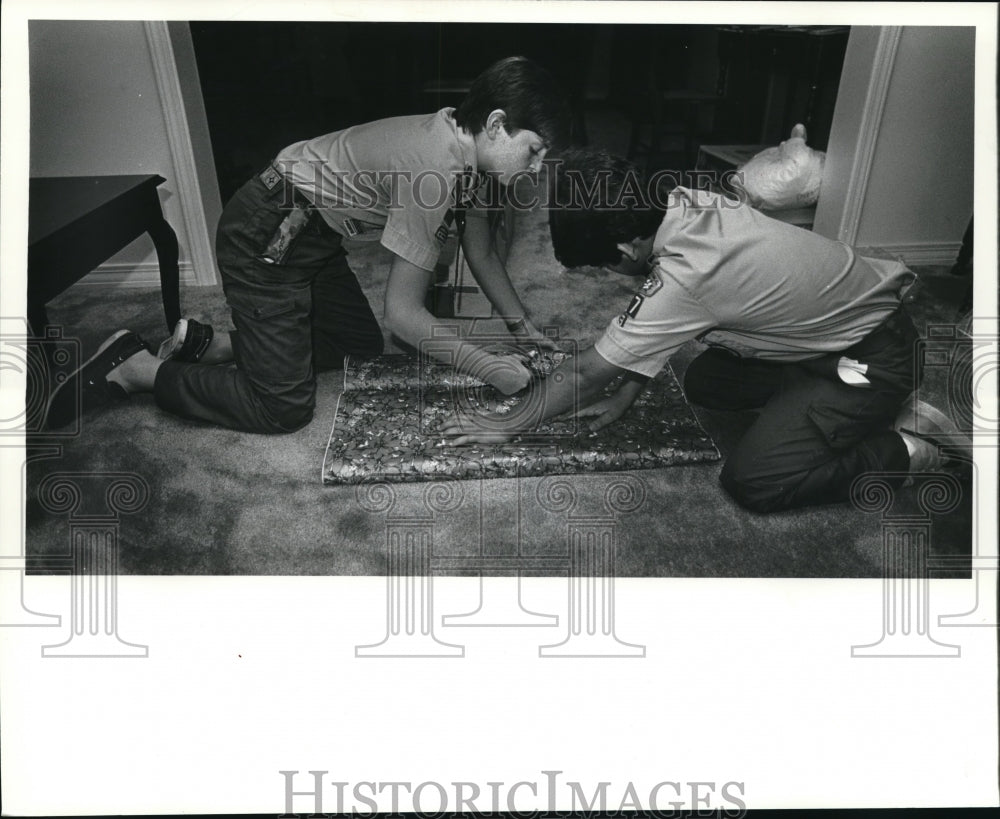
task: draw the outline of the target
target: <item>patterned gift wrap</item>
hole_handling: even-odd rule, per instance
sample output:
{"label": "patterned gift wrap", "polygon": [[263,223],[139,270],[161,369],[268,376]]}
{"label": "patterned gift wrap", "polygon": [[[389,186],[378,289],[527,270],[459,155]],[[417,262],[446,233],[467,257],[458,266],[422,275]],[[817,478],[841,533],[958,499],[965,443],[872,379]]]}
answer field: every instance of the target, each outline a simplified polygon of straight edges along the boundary
{"label": "patterned gift wrap", "polygon": [[[719,452],[688,406],[669,365],[650,383],[623,418],[595,433],[586,428],[587,419],[549,420],[537,426],[536,432],[504,444],[454,446],[436,430],[458,408],[515,414],[528,406],[522,394],[506,397],[477,380],[438,363],[402,355],[389,355],[350,364],[324,461],[323,474],[326,484],[343,484],[531,476],[642,469],[719,459]],[[556,353],[532,356],[528,364],[536,378],[545,378],[567,356]]]}

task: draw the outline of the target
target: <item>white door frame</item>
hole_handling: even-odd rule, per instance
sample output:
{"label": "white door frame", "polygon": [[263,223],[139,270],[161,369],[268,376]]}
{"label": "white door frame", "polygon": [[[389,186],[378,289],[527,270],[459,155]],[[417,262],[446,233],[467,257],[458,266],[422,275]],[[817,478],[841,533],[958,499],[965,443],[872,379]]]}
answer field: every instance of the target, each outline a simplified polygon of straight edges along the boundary
{"label": "white door frame", "polygon": [[841,93],[848,95],[864,93],[863,102],[857,112],[849,109],[854,107],[838,105],[835,113],[823,183],[814,225],[815,231],[853,246],[857,238],[878,138],[897,52],[903,28],[898,26],[880,27],[871,32],[853,30],[844,64],[848,69],[869,63],[870,69],[864,88],[851,88],[852,79],[855,83],[862,79],[845,75],[841,78]]}
{"label": "white door frame", "polygon": [[[200,88],[196,82],[182,83],[177,57],[185,59],[184,53],[178,54],[170,35],[191,37],[186,23],[179,29],[165,21],[143,21],[166,126],[167,137],[176,176],[175,182],[187,237],[189,258],[197,285],[213,285],[219,282],[213,244],[213,234],[221,208],[219,189],[215,176],[210,144],[200,144],[201,163],[196,156],[192,133],[207,134],[207,120]],[[197,69],[193,62],[193,49],[185,49],[192,64],[184,66],[186,78],[197,78]]]}

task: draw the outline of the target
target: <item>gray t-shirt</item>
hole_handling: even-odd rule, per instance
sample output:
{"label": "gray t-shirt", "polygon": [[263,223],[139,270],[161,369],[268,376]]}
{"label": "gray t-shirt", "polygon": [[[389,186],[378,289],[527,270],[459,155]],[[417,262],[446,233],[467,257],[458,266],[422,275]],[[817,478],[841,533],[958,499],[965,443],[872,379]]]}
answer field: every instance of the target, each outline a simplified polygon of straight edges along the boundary
{"label": "gray t-shirt", "polygon": [[345,238],[380,239],[384,247],[422,269],[434,270],[447,232],[446,213],[454,206],[455,183],[464,175],[464,189],[473,186],[477,167],[475,143],[472,135],[455,125],[451,107],[432,114],[389,118],[351,127],[289,146],[280,152],[274,164],[320,211],[328,224]]}
{"label": "gray t-shirt", "polygon": [[668,210],[654,239],[655,265],[648,279],[624,312],[612,321],[594,347],[609,363],[645,375],[654,376],[685,341],[697,338],[710,345],[725,347],[743,356],[786,362],[800,361],[843,350],[865,337],[899,306],[901,289],[915,278],[902,263],[861,257],[849,246],[767,216],[745,204],[713,193],[679,188],[672,192]]}

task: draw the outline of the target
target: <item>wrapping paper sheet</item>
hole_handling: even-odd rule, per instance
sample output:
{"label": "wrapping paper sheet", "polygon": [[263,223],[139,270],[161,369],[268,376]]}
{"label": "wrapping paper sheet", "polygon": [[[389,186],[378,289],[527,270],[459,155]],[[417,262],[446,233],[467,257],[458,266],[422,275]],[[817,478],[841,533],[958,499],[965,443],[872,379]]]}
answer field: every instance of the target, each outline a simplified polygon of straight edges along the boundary
{"label": "wrapping paper sheet", "polygon": [[[573,419],[545,421],[534,433],[504,444],[454,446],[436,432],[443,420],[457,409],[483,409],[530,418],[540,409],[522,394],[506,397],[476,380],[435,362],[395,354],[350,364],[323,465],[323,483],[414,482],[426,480],[496,478],[642,469],[719,459],[720,454],[687,403],[669,366],[653,379],[630,410],[615,423],[593,434],[584,423]],[[545,378],[566,357],[558,353],[533,357],[530,365],[536,378]]]}

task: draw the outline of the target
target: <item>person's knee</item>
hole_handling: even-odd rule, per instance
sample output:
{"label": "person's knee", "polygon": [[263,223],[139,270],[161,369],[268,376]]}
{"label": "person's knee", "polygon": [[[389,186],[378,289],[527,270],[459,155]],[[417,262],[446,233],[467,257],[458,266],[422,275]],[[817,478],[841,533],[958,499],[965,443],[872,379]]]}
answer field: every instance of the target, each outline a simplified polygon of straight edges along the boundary
{"label": "person's knee", "polygon": [[314,414],[314,406],[309,407],[293,408],[284,409],[274,419],[274,432],[281,433],[288,433],[295,432],[305,427],[312,421]]}
{"label": "person's knee", "polygon": [[709,350],[700,354],[689,363],[683,378],[683,391],[689,401],[703,407],[710,409],[732,409],[734,395],[720,394],[720,366],[732,365],[726,360],[727,354],[714,350]]}
{"label": "person's knee", "polygon": [[792,488],[779,481],[765,480],[752,476],[747,469],[742,469],[737,459],[730,458],[723,467],[719,477],[720,483],[725,490],[741,507],[756,513],[770,513],[788,508],[788,500]]}
{"label": "person's knee", "polygon": [[311,389],[308,394],[304,392],[294,398],[264,394],[258,396],[257,431],[266,434],[283,434],[295,432],[303,428],[313,420],[315,405],[315,390]]}
{"label": "person's knee", "polygon": [[314,410],[310,408],[285,408],[275,412],[267,412],[261,413],[256,431],[265,434],[286,434],[295,432],[305,427],[312,421]]}
{"label": "person's knee", "polygon": [[366,358],[377,356],[383,354],[385,343],[381,330],[366,340],[360,352],[354,354]]}
{"label": "person's knee", "polygon": [[333,342],[326,343],[318,342],[314,344],[314,364],[316,371],[321,373],[336,370],[341,370],[344,366],[345,358],[352,358],[367,359],[376,357],[383,354],[385,345],[384,338],[380,331],[378,335],[367,338],[353,345],[347,350],[343,349]]}
{"label": "person's knee", "polygon": [[367,359],[381,355],[383,353],[385,344],[383,335],[378,327],[375,332],[352,340],[345,350],[345,354],[353,358]]}
{"label": "person's knee", "polygon": [[702,405],[708,397],[707,387],[711,383],[707,375],[708,367],[704,353],[691,360],[683,376],[683,392],[689,401]]}

